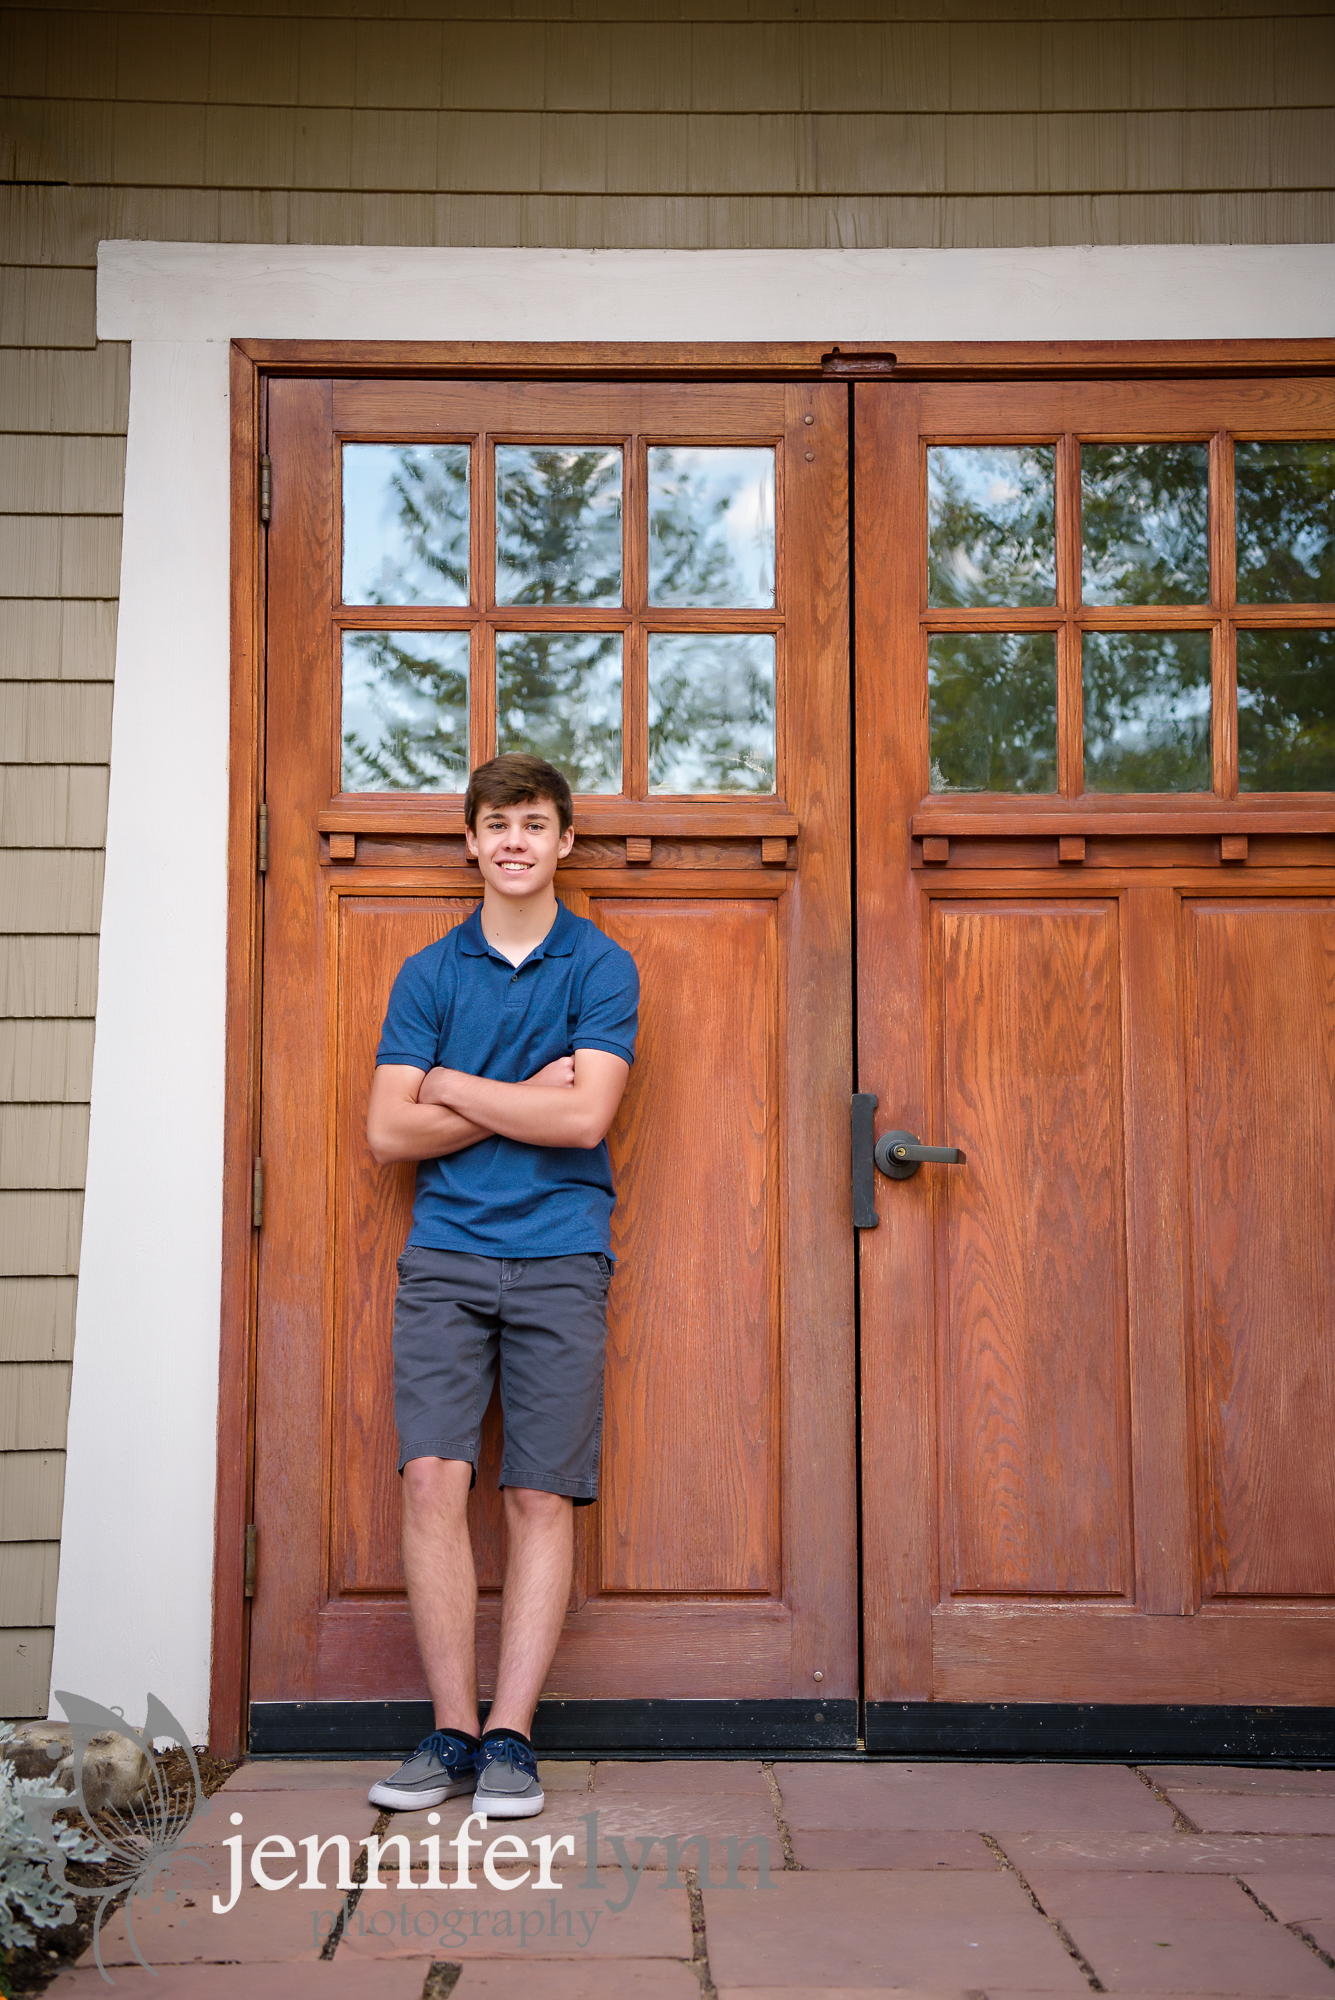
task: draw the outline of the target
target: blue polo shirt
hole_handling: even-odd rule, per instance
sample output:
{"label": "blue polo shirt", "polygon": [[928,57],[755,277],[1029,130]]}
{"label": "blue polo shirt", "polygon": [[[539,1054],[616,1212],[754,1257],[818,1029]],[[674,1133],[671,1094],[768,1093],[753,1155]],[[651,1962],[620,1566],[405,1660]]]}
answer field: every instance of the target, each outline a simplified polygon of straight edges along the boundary
{"label": "blue polo shirt", "polygon": [[[394,982],[376,1059],[378,1065],[440,1066],[508,1082],[525,1081],[554,1059],[582,1049],[602,1049],[632,1062],[637,1025],[638,975],[633,958],[594,925],[561,906],[551,932],[517,968],[486,942],[479,910],[437,942],[406,960]],[[418,1163],[411,1244],[510,1259],[610,1251],[610,1218],[616,1199],[605,1140],[592,1149],[543,1147],[494,1135],[450,1156]]]}

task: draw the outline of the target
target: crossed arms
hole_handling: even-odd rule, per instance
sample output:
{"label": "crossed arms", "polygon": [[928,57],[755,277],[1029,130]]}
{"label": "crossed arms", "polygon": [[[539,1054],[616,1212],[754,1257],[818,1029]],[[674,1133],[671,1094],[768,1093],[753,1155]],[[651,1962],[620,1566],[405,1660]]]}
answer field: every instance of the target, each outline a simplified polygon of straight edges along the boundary
{"label": "crossed arms", "polygon": [[604,1050],[584,1049],[550,1063],[525,1082],[508,1083],[439,1067],[426,1071],[405,1065],[383,1064],[376,1069],[368,1108],[367,1135],[373,1158],[382,1165],[445,1157],[494,1134],[534,1145],[591,1149],[600,1143],[612,1123],[630,1073],[627,1061]]}

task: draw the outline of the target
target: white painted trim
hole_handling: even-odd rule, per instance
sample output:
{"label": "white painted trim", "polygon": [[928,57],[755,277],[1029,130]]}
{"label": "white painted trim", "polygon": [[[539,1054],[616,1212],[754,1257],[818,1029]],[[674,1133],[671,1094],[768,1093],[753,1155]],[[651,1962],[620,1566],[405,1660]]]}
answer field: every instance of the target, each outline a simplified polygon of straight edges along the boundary
{"label": "white painted trim", "polygon": [[1311,337],[1335,334],[1335,246],[1189,246],[928,251],[588,252],[107,243],[99,250],[98,335],[134,343],[99,1003],[53,1683],[138,1714],[150,1688],[200,1737],[207,1718],[222,1214],[228,676],[228,494],[227,343],[230,338],[847,341]]}

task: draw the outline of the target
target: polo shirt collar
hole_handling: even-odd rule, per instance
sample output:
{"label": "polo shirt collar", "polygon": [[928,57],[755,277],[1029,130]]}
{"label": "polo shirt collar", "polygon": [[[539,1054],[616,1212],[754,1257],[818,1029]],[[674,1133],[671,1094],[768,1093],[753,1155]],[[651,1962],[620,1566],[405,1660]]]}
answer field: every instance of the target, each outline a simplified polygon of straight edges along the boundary
{"label": "polo shirt collar", "polygon": [[[555,922],[544,940],[523,962],[549,957],[563,957],[573,954],[578,932],[578,922],[564,904],[558,902],[558,910]],[[466,956],[493,957],[506,965],[511,963],[488,944],[481,926],[481,904],[459,928],[459,948]]]}

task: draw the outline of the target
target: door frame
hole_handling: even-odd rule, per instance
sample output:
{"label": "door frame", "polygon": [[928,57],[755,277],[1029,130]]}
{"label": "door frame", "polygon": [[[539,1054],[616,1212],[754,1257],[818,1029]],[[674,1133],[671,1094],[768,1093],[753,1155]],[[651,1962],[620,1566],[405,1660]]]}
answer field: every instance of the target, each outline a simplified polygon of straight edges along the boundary
{"label": "door frame", "polygon": [[855,381],[862,380],[976,381],[1098,377],[1123,379],[1328,374],[1335,371],[1335,342],[1307,340],[905,343],[893,350],[875,342],[597,343],[233,340],[230,349],[231,439],[231,634],[222,1260],[209,1742],[217,1755],[243,1755],[247,1735],[249,1626],[246,1531],[252,1513],[257,1235],[253,1222],[253,1170],[258,1139],[262,917],[258,867],[258,809],[263,795],[266,559],[260,512],[260,459],[265,447],[265,389],[269,377],[340,374],[458,378]]}

